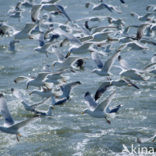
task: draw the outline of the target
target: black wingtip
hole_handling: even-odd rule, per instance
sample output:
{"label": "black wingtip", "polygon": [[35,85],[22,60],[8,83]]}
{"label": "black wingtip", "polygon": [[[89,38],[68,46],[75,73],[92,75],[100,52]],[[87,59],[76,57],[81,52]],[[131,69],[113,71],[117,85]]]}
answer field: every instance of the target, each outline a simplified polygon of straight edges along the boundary
{"label": "black wingtip", "polygon": [[121,60],[121,56],[119,54],[118,58],[119,62]]}
{"label": "black wingtip", "polygon": [[79,81],[75,82],[78,84],[83,84]]}
{"label": "black wingtip", "polygon": [[99,94],[98,91],[96,92],[94,97],[95,101],[99,98]]}
{"label": "black wingtip", "polygon": [[89,93],[91,92],[86,92],[85,95],[85,97],[91,94]]}
{"label": "black wingtip", "polygon": [[0,92],[0,97],[4,97],[5,96],[1,93]]}
{"label": "black wingtip", "polygon": [[124,0],[120,0],[120,2],[124,4],[126,2]]}

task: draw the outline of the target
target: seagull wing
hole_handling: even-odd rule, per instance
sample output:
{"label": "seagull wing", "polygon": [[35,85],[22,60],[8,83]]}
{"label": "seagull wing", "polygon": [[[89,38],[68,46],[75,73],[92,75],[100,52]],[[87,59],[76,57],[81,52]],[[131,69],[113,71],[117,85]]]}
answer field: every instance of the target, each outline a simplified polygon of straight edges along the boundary
{"label": "seagull wing", "polygon": [[34,118],[30,118],[15,124],[8,128],[19,130],[17,129],[19,129],[26,125],[27,124],[35,118],[37,117],[32,117]]}
{"label": "seagull wing", "polygon": [[100,98],[103,93],[107,90],[107,88],[111,86],[111,83],[109,82],[106,82],[102,83],[102,84],[97,90],[94,97],[95,99],[96,100]]}
{"label": "seagull wing", "polygon": [[57,50],[55,53],[55,54],[57,57],[58,61],[63,62],[65,60],[65,56],[59,51]]}
{"label": "seagull wing", "polygon": [[41,8],[41,5],[33,5],[31,11],[31,18],[33,22],[35,22],[39,21],[39,17]]}
{"label": "seagull wing", "polygon": [[5,99],[2,95],[0,98],[0,111],[4,119],[5,119],[4,126],[7,127],[14,124],[14,121],[9,111],[6,100]]}
{"label": "seagull wing", "polygon": [[71,42],[73,43],[77,43],[78,45],[82,45],[81,41],[77,38],[71,34],[66,32],[59,28],[56,29],[52,32],[54,32],[60,35],[61,36],[63,36]]}
{"label": "seagull wing", "polygon": [[63,97],[67,97],[68,99],[71,89],[71,85],[67,84],[65,85],[60,86],[61,89],[63,93]]}
{"label": "seagull wing", "polygon": [[67,98],[69,98],[69,95],[72,88],[73,87],[78,84],[82,84],[78,81],[74,81],[76,82],[73,82],[63,85],[60,87],[62,91],[64,96]]}
{"label": "seagull wing", "polygon": [[96,63],[97,67],[101,69],[102,67],[103,69],[103,64],[98,53],[96,52],[91,52],[91,56],[92,60]]}
{"label": "seagull wing", "polygon": [[123,69],[128,70],[129,68],[129,66],[127,62],[126,63],[126,59],[125,61],[121,56],[118,56],[118,60],[120,64],[120,65]]}
{"label": "seagull wing", "polygon": [[112,8],[111,7],[104,3],[101,4],[106,8],[111,12],[112,12]]}
{"label": "seagull wing", "polygon": [[64,9],[61,5],[55,5],[58,10],[69,20],[67,21],[71,21],[70,17],[68,16]]}
{"label": "seagull wing", "polygon": [[42,101],[31,105],[32,108],[34,108],[42,104],[49,99],[47,98],[45,99],[42,100]]}
{"label": "seagull wing", "polygon": [[115,91],[109,95],[105,100],[98,105],[94,111],[104,111],[104,109],[106,113],[107,111],[106,112],[107,108],[111,102],[115,95]]}
{"label": "seagull wing", "polygon": [[144,66],[144,70],[150,70],[152,68],[150,67],[155,67],[156,66],[156,62],[154,63],[152,63],[148,65],[145,67]]}
{"label": "seagull wing", "polygon": [[120,50],[116,50],[118,51],[116,52],[112,55],[113,56],[109,58],[105,63],[102,69],[102,71],[104,71],[108,73],[110,70],[115,61],[115,60],[118,56],[120,52]]}
{"label": "seagull wing", "polygon": [[28,77],[24,76],[20,76],[15,79],[14,80],[15,83],[21,82],[31,79]]}
{"label": "seagull wing", "polygon": [[41,80],[41,81],[50,73],[48,72],[40,72],[39,74],[38,72],[38,76],[37,74],[36,80]]}
{"label": "seagull wing", "polygon": [[130,80],[126,78],[123,78],[124,81],[129,85],[134,87],[138,89],[141,89],[136,85]]}
{"label": "seagull wing", "polygon": [[90,94],[89,92],[86,92],[84,97],[87,102],[87,103],[91,109],[95,109],[97,106],[97,104]]}

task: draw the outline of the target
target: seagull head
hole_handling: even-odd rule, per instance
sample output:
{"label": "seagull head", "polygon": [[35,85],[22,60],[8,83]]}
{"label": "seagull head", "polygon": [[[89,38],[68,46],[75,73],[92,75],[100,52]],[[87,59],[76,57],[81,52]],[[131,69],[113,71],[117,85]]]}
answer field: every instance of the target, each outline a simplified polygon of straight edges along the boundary
{"label": "seagull head", "polygon": [[83,59],[78,59],[76,62],[76,66],[82,68],[84,63],[85,63]]}

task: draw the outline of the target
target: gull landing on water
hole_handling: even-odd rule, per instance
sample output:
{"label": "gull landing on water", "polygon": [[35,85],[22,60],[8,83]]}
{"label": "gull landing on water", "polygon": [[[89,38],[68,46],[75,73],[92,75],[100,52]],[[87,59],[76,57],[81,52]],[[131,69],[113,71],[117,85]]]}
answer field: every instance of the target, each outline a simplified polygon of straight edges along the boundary
{"label": "gull landing on water", "polygon": [[34,119],[34,117],[29,119],[27,119],[18,123],[15,124],[15,123],[11,115],[7,106],[7,103],[3,95],[4,94],[0,94],[0,111],[5,121],[4,124],[4,126],[0,126],[0,131],[4,132],[5,133],[17,135],[16,136],[17,141],[19,141],[19,138],[17,137],[21,136],[21,135],[18,130]]}

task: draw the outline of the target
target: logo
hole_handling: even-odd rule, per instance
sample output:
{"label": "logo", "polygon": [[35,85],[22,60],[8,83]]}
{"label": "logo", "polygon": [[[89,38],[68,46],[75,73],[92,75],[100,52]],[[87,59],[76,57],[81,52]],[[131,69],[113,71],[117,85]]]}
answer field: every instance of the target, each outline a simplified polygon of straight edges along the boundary
{"label": "logo", "polygon": [[125,153],[136,155],[154,155],[154,149],[155,148],[151,147],[146,148],[148,147],[142,147],[139,145],[135,147],[133,144],[131,146],[129,150],[127,146],[123,144],[123,148],[122,152],[127,152]]}

